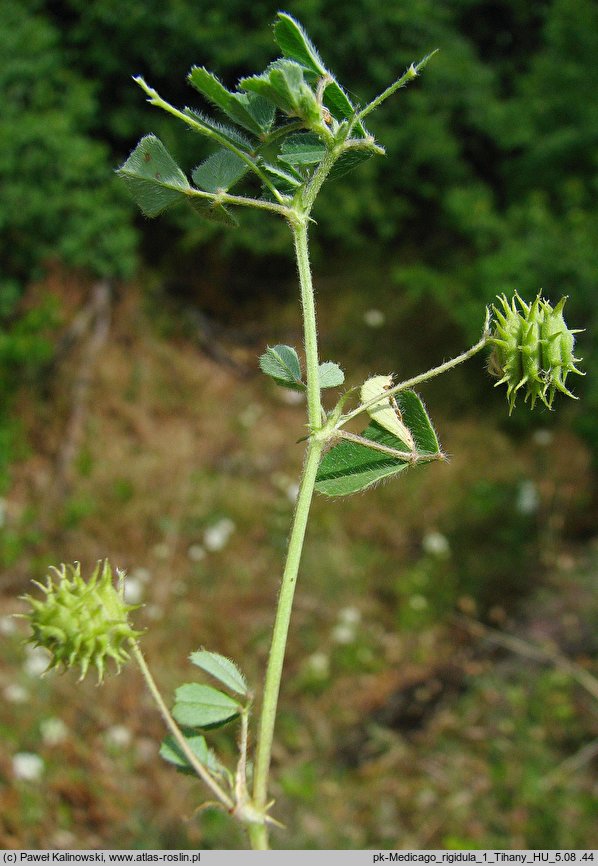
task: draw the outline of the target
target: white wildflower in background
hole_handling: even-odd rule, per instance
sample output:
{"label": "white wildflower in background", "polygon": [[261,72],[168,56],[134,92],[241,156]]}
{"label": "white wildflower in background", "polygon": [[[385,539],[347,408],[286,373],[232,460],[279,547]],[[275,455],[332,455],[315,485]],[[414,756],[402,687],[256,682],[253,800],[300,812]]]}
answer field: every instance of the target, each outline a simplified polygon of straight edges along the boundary
{"label": "white wildflower in background", "polygon": [[376,308],[372,308],[365,311],[363,315],[363,320],[366,325],[371,328],[381,328],[385,323],[386,318],[384,312]]}
{"label": "white wildflower in background", "polygon": [[0,617],[0,634],[5,636],[9,636],[15,634],[17,630],[17,625],[14,616],[10,615]]}
{"label": "white wildflower in background", "polygon": [[519,484],[516,499],[515,507],[520,514],[527,515],[533,514],[538,510],[540,503],[539,493],[534,482],[530,480],[524,480]]}
{"label": "white wildflower in background", "polygon": [[355,630],[352,626],[343,623],[339,623],[331,630],[331,638],[333,642],[342,645],[347,645],[353,643],[356,637]]}
{"label": "white wildflower in background", "polygon": [[139,579],[128,575],[124,583],[124,599],[126,603],[135,605],[140,603],[142,599],[144,591],[144,585]]}
{"label": "white wildflower in background", "polygon": [[48,746],[53,746],[61,744],[68,738],[69,732],[67,725],[60,719],[55,717],[51,717],[43,720],[40,724],[40,732],[43,743]]}
{"label": "white wildflower in background", "polygon": [[305,401],[305,392],[285,389],[279,389],[276,393],[279,398],[285,403],[292,406],[300,405]]}
{"label": "white wildflower in background", "polygon": [[361,613],[358,608],[352,606],[348,606],[340,609],[337,615],[337,623],[333,628],[331,632],[331,637],[332,641],[338,644],[345,645],[355,642],[357,628],[361,620]]}
{"label": "white wildflower in background", "polygon": [[315,678],[324,680],[329,676],[330,668],[330,658],[326,653],[319,651],[312,653],[307,659],[306,663],[307,671]]}
{"label": "white wildflower in background", "polygon": [[132,738],[132,733],[125,725],[113,725],[105,731],[105,738],[107,743],[112,746],[123,749],[130,745]]}
{"label": "white wildflower in background", "polygon": [[234,522],[229,518],[223,518],[218,521],[207,528],[204,533],[204,545],[207,550],[211,552],[216,552],[224,549],[236,527]]}
{"label": "white wildflower in background", "polygon": [[299,492],[299,484],[295,482],[291,482],[286,489],[286,495],[288,499],[291,503],[295,503],[297,499]]}
{"label": "white wildflower in background", "polygon": [[32,677],[38,677],[47,671],[51,658],[51,654],[43,647],[35,647],[27,644],[25,651],[26,656],[23,666],[26,673]]}
{"label": "white wildflower in background", "polygon": [[129,573],[128,580],[133,579],[145,584],[149,583],[151,581],[152,577],[151,571],[147,568],[141,567],[136,567]]}
{"label": "white wildflower in background", "polygon": [[45,767],[44,762],[40,756],[34,753],[22,752],[14,755],[12,759],[12,770],[14,776],[17,780],[35,782],[40,780],[44,772]]}
{"label": "white wildflower in background", "polygon": [[550,430],[543,428],[537,430],[533,433],[532,437],[534,444],[539,446],[546,447],[552,444],[554,437],[553,433]]}
{"label": "white wildflower in background", "polygon": [[361,611],[356,607],[352,606],[348,606],[339,610],[337,617],[340,622],[351,626],[355,626],[359,624],[361,620]]}
{"label": "white wildflower in background", "polygon": [[437,531],[430,531],[423,536],[422,543],[422,547],[425,553],[432,556],[440,558],[447,558],[450,554],[450,545],[448,539],[441,533]]}
{"label": "white wildflower in background", "polygon": [[187,551],[187,555],[189,559],[193,562],[200,562],[205,558],[206,554],[206,549],[200,544],[196,543],[190,545]]}
{"label": "white wildflower in background", "polygon": [[29,699],[29,693],[27,689],[18,683],[11,683],[3,688],[2,694],[5,701],[15,704],[21,704],[26,703]]}

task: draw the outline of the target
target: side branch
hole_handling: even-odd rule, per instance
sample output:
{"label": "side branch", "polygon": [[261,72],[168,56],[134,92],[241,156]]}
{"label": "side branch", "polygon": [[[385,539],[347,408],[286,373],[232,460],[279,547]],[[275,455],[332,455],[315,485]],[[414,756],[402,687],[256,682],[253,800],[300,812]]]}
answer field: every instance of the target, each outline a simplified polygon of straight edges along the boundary
{"label": "side branch", "polygon": [[148,96],[148,101],[153,105],[162,109],[181,120],[196,131],[215,141],[232,152],[244,162],[246,163],[250,170],[254,172],[275,197],[280,204],[284,205],[285,199],[276,187],[250,156],[241,149],[235,146],[229,139],[180,110],[173,106],[161,97],[155,89],[150,87],[140,75],[133,79]]}
{"label": "side branch", "polygon": [[[423,373],[399,383],[383,392],[385,398],[423,383],[450,370],[468,360],[483,349],[488,343],[491,337],[487,326],[481,338],[476,344],[466,351],[452,359],[441,364]],[[340,417],[337,427],[341,427],[350,420],[373,406],[381,400],[379,395],[358,406],[358,408]]]}
{"label": "side branch", "polygon": [[131,641],[131,650],[140,668],[147,686],[167,727],[187,761],[195,772],[229,811],[233,811],[234,805],[232,800],[220,786],[205,767],[199,762],[196,756],[190,748],[185,738],[166,705],[136,641]]}
{"label": "side branch", "polygon": [[387,88],[355,116],[353,124],[361,122],[365,117],[399,89],[403,87],[418,76],[420,72],[433,56],[437,53],[438,49],[436,49],[416,64],[412,63],[401,77]]}

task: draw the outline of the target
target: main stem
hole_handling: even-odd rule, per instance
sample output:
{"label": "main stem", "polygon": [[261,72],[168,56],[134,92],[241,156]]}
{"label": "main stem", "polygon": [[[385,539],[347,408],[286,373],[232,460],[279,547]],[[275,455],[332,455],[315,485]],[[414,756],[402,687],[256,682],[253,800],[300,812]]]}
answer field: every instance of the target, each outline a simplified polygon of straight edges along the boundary
{"label": "main stem", "polygon": [[[318,467],[324,443],[314,433],[321,427],[322,415],[318,374],[318,353],[315,305],[309,260],[306,217],[292,226],[302,299],[306,364],[308,424],[312,434],[307,449],[289,541],[286,561],[283,573],[264,688],[254,774],[253,800],[256,811],[265,813],[268,799],[268,780],[277,707],[292,606],[307,524]],[[268,832],[265,822],[248,827],[252,848],[259,850],[268,850]]]}

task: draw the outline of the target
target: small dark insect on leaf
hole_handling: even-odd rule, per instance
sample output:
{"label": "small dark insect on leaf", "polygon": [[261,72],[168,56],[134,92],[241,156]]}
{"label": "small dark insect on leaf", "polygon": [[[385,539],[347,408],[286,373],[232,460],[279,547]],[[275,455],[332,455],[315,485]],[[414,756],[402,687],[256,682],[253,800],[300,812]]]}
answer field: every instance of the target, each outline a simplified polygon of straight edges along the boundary
{"label": "small dark insect on leaf", "polygon": [[151,161],[152,157],[150,153],[149,152],[145,152],[144,155],[144,161],[147,162]]}
{"label": "small dark insect on leaf", "polygon": [[157,180],[161,180],[161,174],[158,172],[156,172],[155,175],[155,179]]}

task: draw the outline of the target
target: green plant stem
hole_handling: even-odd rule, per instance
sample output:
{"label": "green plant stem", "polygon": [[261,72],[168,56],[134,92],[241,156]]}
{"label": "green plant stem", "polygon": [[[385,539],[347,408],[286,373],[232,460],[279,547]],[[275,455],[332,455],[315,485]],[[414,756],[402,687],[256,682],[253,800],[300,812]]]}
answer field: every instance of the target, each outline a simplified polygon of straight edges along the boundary
{"label": "green plant stem", "polygon": [[416,64],[412,63],[402,76],[387,88],[363,109],[357,113],[351,127],[360,122],[370,113],[376,109],[387,99],[399,89],[403,87],[418,76],[420,72],[434,55],[438,52],[438,48],[426,56]]}
{"label": "green plant stem", "polygon": [[168,729],[174,738],[185,757],[196,773],[211,790],[222,804],[231,811],[235,806],[231,799],[199,761],[190,748],[185,738],[166,705],[136,641],[131,640],[130,644],[132,653],[138,663],[147,686]]}
{"label": "green plant stem", "polygon": [[[295,589],[310,507],[313,496],[315,481],[323,445],[320,441],[310,440],[303,469],[280,591],[264,688],[254,774],[254,805],[257,810],[265,810],[267,803],[267,787],[275,722],[285,651]],[[258,842],[260,848],[267,848],[267,830],[265,825],[256,825],[250,828],[250,837],[254,848]]]}
{"label": "green plant stem", "polygon": [[[491,338],[486,330],[482,337],[474,346],[457,356],[423,373],[401,382],[384,392],[386,398],[401,391],[414,387],[450,370],[471,358],[485,347]],[[381,398],[377,396],[359,406],[354,410],[341,416],[337,425],[338,428],[377,403]]]}
{"label": "green plant stem", "polygon": [[[291,531],[286,561],[283,573],[264,687],[254,773],[253,804],[257,811],[265,814],[268,795],[268,780],[277,707],[293,600],[311,503],[313,496],[317,470],[325,441],[313,435],[322,425],[322,412],[318,368],[317,328],[314,295],[309,259],[307,227],[308,213],[302,219],[298,218],[292,227],[300,283],[303,314],[306,367],[308,423],[312,434],[308,444]],[[250,841],[254,849],[263,850],[268,849],[268,831],[265,823],[249,826]]]}
{"label": "green plant stem", "polygon": [[309,258],[307,219],[300,221],[292,227],[295,250],[300,283],[304,330],[304,343],[306,362],[308,424],[312,433],[321,427],[322,415],[318,368],[319,366],[316,316],[314,295]]}

